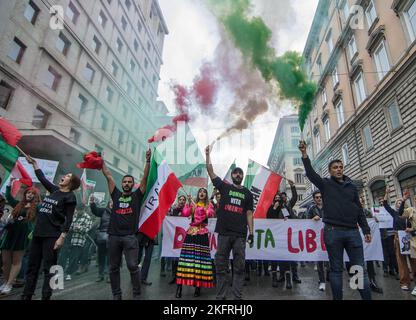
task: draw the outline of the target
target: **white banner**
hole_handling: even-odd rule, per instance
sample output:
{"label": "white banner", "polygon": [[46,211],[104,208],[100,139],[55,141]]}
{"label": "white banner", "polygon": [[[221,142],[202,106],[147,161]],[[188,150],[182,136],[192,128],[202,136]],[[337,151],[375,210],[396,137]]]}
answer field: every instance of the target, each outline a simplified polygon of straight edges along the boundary
{"label": "white banner", "polygon": [[[254,219],[254,242],[251,247],[247,245],[246,250],[246,260],[295,261],[328,261],[328,258],[323,238],[323,223],[310,220],[294,220]],[[186,232],[189,227],[189,218],[177,217],[166,217],[163,226],[162,257],[179,257],[182,244],[186,236]],[[378,222],[377,224],[374,219],[368,219],[372,235],[372,241],[369,245],[363,241],[365,259],[371,261],[384,261]],[[214,232],[216,223],[216,219],[209,219],[208,227],[209,233],[211,252],[211,257],[214,259],[218,241],[218,235]],[[345,261],[348,261],[346,253],[344,253]]]}
{"label": "white banner", "polygon": [[374,217],[378,220],[380,229],[386,229],[393,228],[393,218],[387,211],[384,207],[375,207],[373,208],[372,209],[373,217]]}
{"label": "white banner", "polygon": [[399,241],[400,251],[402,255],[410,255],[410,249],[411,245],[410,241],[412,236],[404,231],[400,230],[399,232],[398,230],[398,235]]}

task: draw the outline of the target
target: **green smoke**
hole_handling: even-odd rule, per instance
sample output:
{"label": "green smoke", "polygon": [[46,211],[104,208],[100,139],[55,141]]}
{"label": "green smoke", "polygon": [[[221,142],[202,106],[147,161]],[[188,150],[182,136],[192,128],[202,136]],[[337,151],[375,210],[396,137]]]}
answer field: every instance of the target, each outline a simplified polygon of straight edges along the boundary
{"label": "green smoke", "polygon": [[316,85],[308,80],[302,68],[303,60],[301,55],[296,52],[286,52],[282,57],[276,57],[275,51],[270,45],[270,41],[272,37],[272,32],[260,17],[249,17],[251,6],[251,0],[206,0],[214,13],[222,23],[232,39],[236,47],[240,49],[246,59],[250,61],[254,67],[258,69],[266,81],[275,80],[279,83],[282,98],[293,100],[298,104],[299,114],[299,123],[302,131],[311,110],[316,90]]}

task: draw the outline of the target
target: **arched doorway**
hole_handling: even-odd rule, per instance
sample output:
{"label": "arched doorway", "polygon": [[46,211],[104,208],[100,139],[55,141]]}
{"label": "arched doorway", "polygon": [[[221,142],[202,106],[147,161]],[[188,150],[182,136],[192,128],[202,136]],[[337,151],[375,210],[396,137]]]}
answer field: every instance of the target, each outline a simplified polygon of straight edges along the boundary
{"label": "arched doorway", "polygon": [[384,198],[385,195],[386,185],[384,180],[376,180],[370,187],[370,189],[372,197],[373,204],[374,206],[378,206],[379,204],[378,198]]}
{"label": "arched doorway", "polygon": [[414,201],[414,197],[416,193],[416,166],[412,166],[403,170],[397,177],[401,189],[402,195],[407,188],[410,192],[411,196],[410,200],[413,206],[415,205]]}

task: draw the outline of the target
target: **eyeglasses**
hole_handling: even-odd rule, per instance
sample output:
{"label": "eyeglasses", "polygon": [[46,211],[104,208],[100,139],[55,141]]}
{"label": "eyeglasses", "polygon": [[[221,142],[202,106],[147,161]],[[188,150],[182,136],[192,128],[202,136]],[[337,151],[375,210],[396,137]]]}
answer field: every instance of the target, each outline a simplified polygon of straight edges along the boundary
{"label": "eyeglasses", "polygon": [[316,196],[315,199],[322,199],[322,196]]}

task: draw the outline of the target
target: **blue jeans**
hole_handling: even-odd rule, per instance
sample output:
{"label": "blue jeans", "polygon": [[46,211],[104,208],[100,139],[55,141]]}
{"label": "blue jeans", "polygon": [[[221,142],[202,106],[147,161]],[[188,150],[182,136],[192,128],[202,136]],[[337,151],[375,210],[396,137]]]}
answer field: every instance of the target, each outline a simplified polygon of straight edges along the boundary
{"label": "blue jeans", "polygon": [[371,293],[367,271],[365,267],[364,255],[362,239],[358,229],[339,229],[330,225],[326,225],[324,229],[324,241],[328,253],[330,268],[330,275],[329,275],[332,292],[334,300],[343,300],[343,270],[344,260],[343,262],[344,248],[350,260],[351,266],[361,266],[363,271],[363,281],[364,285],[363,289],[358,289],[362,299],[365,300],[371,300]]}

